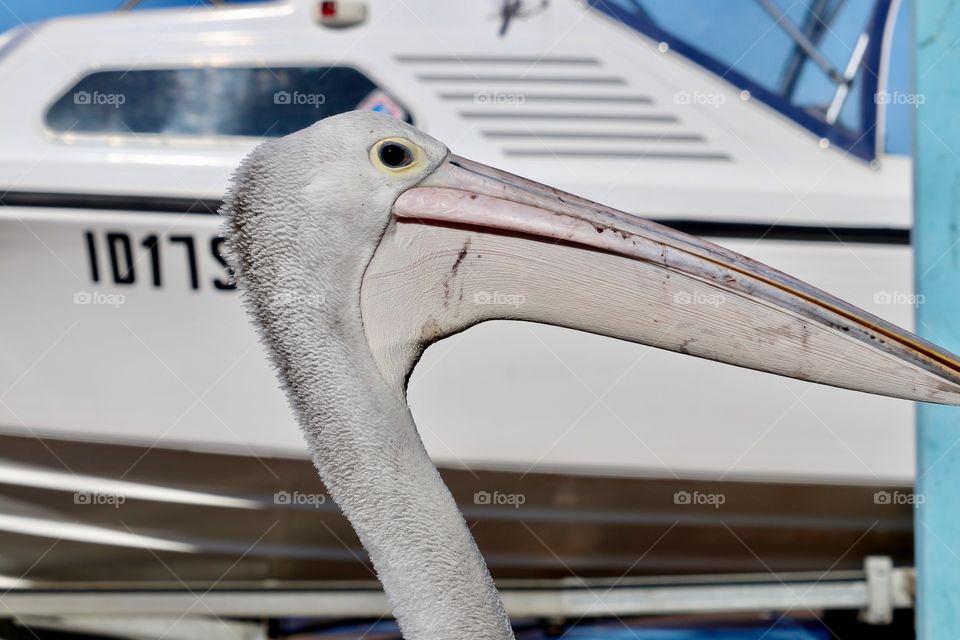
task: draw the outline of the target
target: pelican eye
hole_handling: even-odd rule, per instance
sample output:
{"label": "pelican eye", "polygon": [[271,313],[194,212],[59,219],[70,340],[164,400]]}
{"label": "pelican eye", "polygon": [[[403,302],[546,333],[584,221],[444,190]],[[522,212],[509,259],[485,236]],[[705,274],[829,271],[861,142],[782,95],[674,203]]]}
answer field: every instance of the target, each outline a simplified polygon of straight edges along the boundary
{"label": "pelican eye", "polygon": [[372,145],[369,149],[369,158],[374,167],[382,172],[395,177],[400,177],[415,174],[423,170],[426,164],[426,158],[424,150],[417,144],[403,137],[391,137],[382,139]]}
{"label": "pelican eye", "polygon": [[402,144],[394,141],[388,141],[381,144],[378,149],[378,156],[382,164],[386,167],[396,169],[402,168],[408,166],[412,163],[414,158],[413,153],[409,148]]}

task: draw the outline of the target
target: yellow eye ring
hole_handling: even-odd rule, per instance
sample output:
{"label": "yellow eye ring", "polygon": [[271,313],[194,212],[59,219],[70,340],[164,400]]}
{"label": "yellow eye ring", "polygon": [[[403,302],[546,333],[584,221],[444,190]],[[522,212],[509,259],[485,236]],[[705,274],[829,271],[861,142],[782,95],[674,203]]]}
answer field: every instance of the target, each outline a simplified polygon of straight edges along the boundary
{"label": "yellow eye ring", "polygon": [[419,146],[404,138],[395,138],[391,137],[379,141],[370,148],[370,159],[372,164],[382,171],[391,175],[404,175],[415,172],[421,168],[424,160],[424,152]]}

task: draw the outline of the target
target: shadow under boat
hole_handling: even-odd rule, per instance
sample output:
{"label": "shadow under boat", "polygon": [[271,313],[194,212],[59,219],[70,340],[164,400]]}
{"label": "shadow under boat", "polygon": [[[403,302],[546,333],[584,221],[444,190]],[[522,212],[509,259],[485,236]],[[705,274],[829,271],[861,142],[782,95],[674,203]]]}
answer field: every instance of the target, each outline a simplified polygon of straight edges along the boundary
{"label": "shadow under boat", "polygon": [[[212,453],[0,435],[0,579],[14,585],[161,586],[201,588],[238,583],[259,583],[274,587],[309,581],[370,581],[374,576],[361,544],[321,483],[310,461]],[[912,507],[908,502],[910,487],[631,478],[481,470],[447,469],[441,471],[462,510],[496,579],[516,579],[787,572],[860,570],[867,555],[889,555],[898,566],[913,563]]]}

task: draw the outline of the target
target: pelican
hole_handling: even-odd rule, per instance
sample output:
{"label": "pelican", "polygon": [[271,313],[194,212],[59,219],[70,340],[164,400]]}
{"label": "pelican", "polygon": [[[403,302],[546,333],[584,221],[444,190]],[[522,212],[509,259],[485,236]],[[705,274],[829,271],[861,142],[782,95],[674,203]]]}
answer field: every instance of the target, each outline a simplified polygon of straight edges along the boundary
{"label": "pelican", "polygon": [[823,384],[913,400],[947,404],[960,404],[960,360],[941,348],[774,269],[706,241],[452,154],[443,143],[398,120],[372,113],[347,112],[256,148],[236,171],[222,210],[229,261],[314,458],[319,474],[369,554],[404,636],[410,640],[513,639],[510,623],[484,561],[456,505],[422,444],[405,398],[407,378],[427,345],[489,319],[514,319],[558,325]]}

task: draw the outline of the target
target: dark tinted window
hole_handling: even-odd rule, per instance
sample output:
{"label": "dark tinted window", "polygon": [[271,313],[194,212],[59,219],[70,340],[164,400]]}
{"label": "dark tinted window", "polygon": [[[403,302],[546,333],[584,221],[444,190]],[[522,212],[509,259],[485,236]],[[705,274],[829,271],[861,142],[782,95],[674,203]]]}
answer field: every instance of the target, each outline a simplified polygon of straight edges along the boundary
{"label": "dark tinted window", "polygon": [[877,92],[883,36],[892,0],[671,0],[588,0],[590,5],[658,41],[703,66],[825,138],[868,160],[875,156],[877,102],[898,100],[897,96]]}
{"label": "dark tinted window", "polygon": [[357,109],[382,111],[410,122],[408,112],[389,95],[356,69],[343,66],[331,67],[237,68],[202,68],[95,72],[85,77],[58,100],[47,113],[47,125],[58,131],[122,134],[158,134],[200,136],[281,136],[303,128],[326,116]]}

